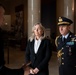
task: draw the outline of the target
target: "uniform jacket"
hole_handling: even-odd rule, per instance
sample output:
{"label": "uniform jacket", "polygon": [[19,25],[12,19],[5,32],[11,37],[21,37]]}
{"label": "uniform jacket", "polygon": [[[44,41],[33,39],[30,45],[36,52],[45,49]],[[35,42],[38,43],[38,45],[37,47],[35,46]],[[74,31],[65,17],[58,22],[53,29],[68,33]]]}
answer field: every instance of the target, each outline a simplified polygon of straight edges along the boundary
{"label": "uniform jacket", "polygon": [[42,40],[39,48],[37,54],[34,53],[34,40],[30,42],[29,40],[26,50],[26,62],[32,61],[31,62],[31,66],[32,68],[36,68],[36,67],[41,71],[45,72],[45,74],[47,70],[48,72],[48,63],[51,57],[52,52],[50,40],[45,38],[45,39]]}
{"label": "uniform jacket", "polygon": [[[62,74],[59,75],[72,75],[74,73],[76,74],[76,35],[73,34],[73,33],[70,32],[68,38],[65,40],[65,42],[62,41],[62,36],[59,36],[56,38],[56,46],[57,46],[57,50],[58,50],[58,55],[61,54],[59,57],[60,58],[60,67],[62,68],[60,70],[62,69],[62,71],[59,72],[63,72]],[[63,68],[64,66],[65,68]],[[72,69],[74,69],[72,70]],[[60,52],[59,51],[60,51]],[[63,69],[64,69],[64,70]],[[64,72],[63,71],[64,71]],[[66,74],[67,73],[67,74]]]}

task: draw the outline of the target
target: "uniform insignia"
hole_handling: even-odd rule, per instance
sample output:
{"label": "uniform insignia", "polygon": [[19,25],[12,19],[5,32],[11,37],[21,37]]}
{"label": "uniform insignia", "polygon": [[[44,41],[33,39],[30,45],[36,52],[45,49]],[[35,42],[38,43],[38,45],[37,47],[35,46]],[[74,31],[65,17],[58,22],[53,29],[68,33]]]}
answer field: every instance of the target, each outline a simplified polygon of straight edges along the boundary
{"label": "uniform insignia", "polygon": [[71,51],[71,47],[69,47],[69,55],[72,55]]}
{"label": "uniform insignia", "polygon": [[60,55],[64,54],[62,53],[62,49],[58,51],[57,56],[58,58],[62,56]]}
{"label": "uniform insignia", "polygon": [[57,55],[59,64],[61,64],[61,57],[64,53],[63,54],[62,49],[58,51]]}
{"label": "uniform insignia", "polygon": [[70,45],[74,45],[74,42],[68,42],[65,44]]}
{"label": "uniform insignia", "polygon": [[71,52],[71,48],[69,46],[69,52]]}
{"label": "uniform insignia", "polygon": [[71,41],[75,41],[75,38],[72,38]]}
{"label": "uniform insignia", "polygon": [[58,41],[59,36],[57,36],[55,40],[55,45],[58,46],[57,39]]}
{"label": "uniform insignia", "polygon": [[71,50],[69,48],[69,52],[71,52]]}
{"label": "uniform insignia", "polygon": [[76,36],[75,34],[74,40],[76,43]]}
{"label": "uniform insignia", "polygon": [[70,36],[71,38],[71,35]]}
{"label": "uniform insignia", "polygon": [[59,18],[59,22],[62,22],[63,20],[60,16]]}

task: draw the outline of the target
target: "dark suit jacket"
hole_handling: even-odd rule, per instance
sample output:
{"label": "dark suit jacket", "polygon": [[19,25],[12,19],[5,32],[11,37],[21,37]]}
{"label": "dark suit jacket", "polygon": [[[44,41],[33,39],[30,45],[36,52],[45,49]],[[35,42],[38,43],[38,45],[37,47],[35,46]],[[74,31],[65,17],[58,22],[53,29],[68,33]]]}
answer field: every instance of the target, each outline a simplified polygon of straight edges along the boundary
{"label": "dark suit jacket", "polygon": [[[50,40],[45,38],[45,39],[42,40],[39,48],[37,54],[34,53],[34,39],[31,43],[29,40],[26,48],[26,58],[25,56],[26,60],[26,64],[27,63],[31,61],[31,66],[32,68],[36,68],[36,67],[41,71],[39,72],[43,72],[44,75],[46,75],[44,74],[48,75],[48,63],[51,57],[52,53],[51,45]],[[43,74],[39,74],[37,75],[41,75]]]}
{"label": "dark suit jacket", "polygon": [[0,27],[0,66],[3,66],[5,62],[4,59],[4,38],[3,40],[4,36],[3,38],[4,34],[4,33],[2,29]]}
{"label": "dark suit jacket", "polygon": [[5,34],[8,33],[0,28],[0,75],[23,75],[24,73],[24,71],[22,67],[18,69],[12,69],[5,66],[4,67],[5,62],[4,57],[4,44]]}

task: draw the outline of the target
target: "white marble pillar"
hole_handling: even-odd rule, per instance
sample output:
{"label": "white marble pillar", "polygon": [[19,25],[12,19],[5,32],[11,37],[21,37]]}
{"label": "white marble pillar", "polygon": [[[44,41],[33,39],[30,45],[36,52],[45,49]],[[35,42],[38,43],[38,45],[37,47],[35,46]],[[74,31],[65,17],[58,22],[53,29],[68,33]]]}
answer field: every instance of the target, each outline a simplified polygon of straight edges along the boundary
{"label": "white marble pillar", "polygon": [[[58,17],[63,16],[64,12],[64,0],[57,0],[56,5],[56,10],[57,8],[56,12],[57,18],[57,23],[58,21]],[[57,37],[60,33],[59,32],[58,25],[57,28]]]}
{"label": "white marble pillar", "polygon": [[28,39],[31,35],[32,27],[35,23],[40,22],[40,7],[41,9],[40,4],[41,4],[40,0],[28,0]]}
{"label": "white marble pillar", "polygon": [[[72,19],[74,23],[74,0],[57,0],[57,19],[59,16],[63,16],[71,19],[71,21]],[[71,31],[74,32],[74,24],[72,24],[71,27]],[[59,35],[58,28],[57,30],[57,35]]]}
{"label": "white marble pillar", "polygon": [[[68,18],[70,18],[74,23],[74,0],[64,0],[64,14],[63,15]],[[71,31],[74,32],[74,24],[72,24],[71,27]]]}
{"label": "white marble pillar", "polygon": [[57,15],[57,19],[59,16],[63,16],[64,12],[64,0],[57,0],[56,5],[56,7],[57,11],[56,9],[57,13],[56,12]]}

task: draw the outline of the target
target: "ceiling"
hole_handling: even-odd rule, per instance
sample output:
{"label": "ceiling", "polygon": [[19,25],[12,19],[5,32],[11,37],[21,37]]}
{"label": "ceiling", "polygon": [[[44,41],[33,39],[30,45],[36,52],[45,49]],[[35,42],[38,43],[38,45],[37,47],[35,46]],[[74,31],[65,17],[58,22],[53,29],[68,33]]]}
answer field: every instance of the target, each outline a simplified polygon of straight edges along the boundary
{"label": "ceiling", "polygon": [[11,1],[9,0],[0,0],[1,1]]}

